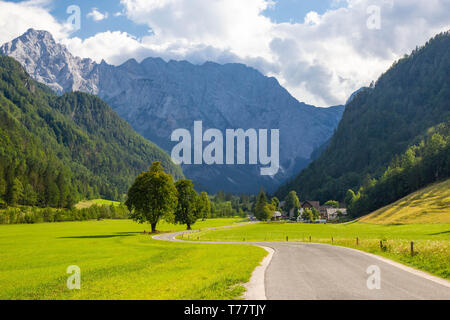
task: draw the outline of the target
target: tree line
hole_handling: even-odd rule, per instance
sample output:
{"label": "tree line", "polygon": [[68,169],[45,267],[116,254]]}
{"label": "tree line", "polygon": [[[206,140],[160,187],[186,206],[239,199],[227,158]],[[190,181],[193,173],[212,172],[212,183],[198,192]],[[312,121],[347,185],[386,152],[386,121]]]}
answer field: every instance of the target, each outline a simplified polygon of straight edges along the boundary
{"label": "tree line", "polygon": [[388,168],[379,179],[367,177],[366,180],[356,194],[352,189],[348,190],[345,200],[347,206],[350,214],[354,217],[358,217],[369,213],[398,200],[432,183],[444,180],[450,178],[450,120],[429,130],[428,136],[424,138],[418,143],[410,147],[403,155],[395,157]]}
{"label": "tree line", "polygon": [[62,209],[31,207],[26,206],[12,207],[0,211],[0,224],[26,224],[74,221],[83,221],[97,219],[128,219],[129,215],[129,211],[127,207],[121,204],[120,206],[106,205],[100,206],[94,205],[88,208],[76,209],[77,208],[66,209]]}

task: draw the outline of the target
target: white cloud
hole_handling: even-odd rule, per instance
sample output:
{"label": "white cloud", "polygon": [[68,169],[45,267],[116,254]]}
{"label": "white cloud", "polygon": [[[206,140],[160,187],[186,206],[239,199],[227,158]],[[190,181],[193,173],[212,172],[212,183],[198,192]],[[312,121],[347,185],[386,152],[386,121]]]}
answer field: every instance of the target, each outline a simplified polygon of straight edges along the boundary
{"label": "white cloud", "polygon": [[101,21],[107,19],[109,14],[107,13],[109,12],[102,13],[96,8],[92,8],[91,12],[87,14],[87,17],[92,19],[95,21]]}
{"label": "white cloud", "polygon": [[[322,15],[312,11],[306,16],[303,23],[275,23],[263,16],[263,11],[274,4],[270,0],[121,0],[124,15],[136,23],[147,26],[153,32],[139,40],[124,32],[104,32],[87,39],[67,38],[63,25],[57,23],[41,3],[37,0],[31,2],[14,4],[0,1],[0,22],[2,42],[11,40],[11,36],[18,36],[29,27],[45,29],[55,34],[56,38],[62,39],[73,53],[82,57],[91,57],[98,61],[105,59],[108,63],[119,64],[130,58],[142,59],[148,56],[157,56],[167,59],[185,59],[194,63],[201,63],[209,60],[221,63],[232,62],[242,62],[258,69],[266,75],[275,76],[296,97],[301,101],[320,106],[327,106],[344,103],[352,92],[374,80],[392,64],[394,60],[425,42],[434,35],[450,28],[448,17],[450,6],[449,0],[334,0],[331,8]],[[375,3],[381,7],[381,30],[371,30],[367,28],[367,8]]]}
{"label": "white cloud", "polygon": [[47,6],[52,2],[48,0],[32,0],[18,3],[0,1],[0,43],[2,44],[10,41],[26,32],[30,28],[46,30],[52,33],[56,40],[67,38],[70,28],[58,22],[48,11]]}
{"label": "white cloud", "polygon": [[320,24],[321,18],[320,20],[320,15],[316,12],[315,11],[311,11],[306,15],[304,20],[305,24],[310,25],[316,25]]}

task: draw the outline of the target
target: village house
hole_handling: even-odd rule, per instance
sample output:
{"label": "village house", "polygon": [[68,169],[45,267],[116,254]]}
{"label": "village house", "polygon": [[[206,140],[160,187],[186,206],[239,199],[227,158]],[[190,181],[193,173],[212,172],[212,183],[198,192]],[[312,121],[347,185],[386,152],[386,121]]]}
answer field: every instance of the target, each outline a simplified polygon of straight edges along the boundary
{"label": "village house", "polygon": [[274,212],[272,219],[272,221],[280,221],[282,218],[282,213],[278,211]]}
{"label": "village house", "polygon": [[326,211],[327,220],[329,221],[333,221],[337,219],[339,215],[339,214],[346,215],[348,214],[346,208],[327,208]]}
{"label": "village house", "polygon": [[[297,216],[301,217],[305,209],[311,209],[313,208],[319,211],[319,221],[333,221],[337,219],[340,212],[343,215],[347,215],[347,208],[334,208],[330,206],[321,206],[319,201],[305,201],[300,203],[301,207],[300,208]],[[297,217],[294,213],[294,209],[292,209],[287,213],[279,214],[282,216],[274,215],[274,220],[279,220],[283,218],[287,219],[291,219]],[[280,207],[284,207],[286,201],[280,203]]]}

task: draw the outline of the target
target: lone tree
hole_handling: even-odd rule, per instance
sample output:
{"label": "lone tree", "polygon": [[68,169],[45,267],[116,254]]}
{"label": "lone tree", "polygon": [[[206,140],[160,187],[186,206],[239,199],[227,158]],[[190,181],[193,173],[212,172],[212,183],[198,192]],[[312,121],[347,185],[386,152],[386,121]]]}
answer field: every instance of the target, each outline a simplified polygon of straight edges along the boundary
{"label": "lone tree", "polygon": [[314,215],[311,209],[305,208],[307,209],[304,209],[301,216],[302,220],[306,221],[311,222],[314,220]]}
{"label": "lone tree", "polygon": [[164,170],[160,162],[154,162],[148,172],[142,172],[138,177],[128,192],[128,198],[125,203],[131,213],[131,218],[140,223],[148,222],[151,226],[152,232],[155,233],[157,224],[162,217],[169,222],[174,222],[174,213],[177,206],[177,192],[171,175],[164,172]]}
{"label": "lone tree", "polygon": [[187,230],[191,230],[191,225],[195,224],[195,223],[200,216],[200,201],[199,197],[194,188],[192,181],[184,179],[178,181],[175,185],[178,191],[178,204],[175,213],[175,222],[181,224],[187,224]]}
{"label": "lone tree", "polygon": [[296,191],[291,191],[288,195],[285,200],[285,209],[290,215],[290,213],[292,209],[294,213],[294,217],[298,217],[300,206],[300,202],[298,197]]}
{"label": "lone tree", "polygon": [[201,192],[199,202],[199,216],[204,220],[205,220],[211,216],[211,203],[207,193],[205,192]]}

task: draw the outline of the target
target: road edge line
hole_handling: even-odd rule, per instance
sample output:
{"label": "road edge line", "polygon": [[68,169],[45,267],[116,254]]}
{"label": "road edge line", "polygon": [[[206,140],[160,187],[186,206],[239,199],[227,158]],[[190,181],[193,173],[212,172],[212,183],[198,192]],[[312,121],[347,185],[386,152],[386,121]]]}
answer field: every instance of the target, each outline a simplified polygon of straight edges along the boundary
{"label": "road edge line", "polygon": [[332,246],[346,249],[354,251],[376,259],[398,268],[402,270],[410,273],[422,278],[432,281],[436,283],[444,286],[450,288],[450,282],[444,279],[430,274],[424,271],[419,270],[408,266],[390,259],[357,249],[343,246],[326,244],[320,243],[311,243],[317,245]]}
{"label": "road edge line", "polygon": [[245,283],[243,287],[247,290],[243,295],[244,300],[267,300],[265,282],[266,276],[266,271],[272,260],[275,250],[269,247],[262,246],[258,245],[253,246],[259,247],[267,251],[269,253],[262,261],[253,271],[249,282]]}

